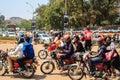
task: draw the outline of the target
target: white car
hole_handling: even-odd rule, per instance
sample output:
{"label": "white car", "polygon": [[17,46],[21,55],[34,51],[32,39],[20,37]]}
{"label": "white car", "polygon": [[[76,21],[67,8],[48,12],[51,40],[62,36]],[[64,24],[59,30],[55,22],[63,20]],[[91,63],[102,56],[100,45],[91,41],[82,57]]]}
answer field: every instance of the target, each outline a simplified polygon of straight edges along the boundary
{"label": "white car", "polygon": [[39,38],[39,42],[42,43],[49,43],[51,41],[51,37],[47,34],[38,34]]}
{"label": "white car", "polygon": [[11,37],[15,37],[16,36],[15,32],[7,32],[7,36]]}

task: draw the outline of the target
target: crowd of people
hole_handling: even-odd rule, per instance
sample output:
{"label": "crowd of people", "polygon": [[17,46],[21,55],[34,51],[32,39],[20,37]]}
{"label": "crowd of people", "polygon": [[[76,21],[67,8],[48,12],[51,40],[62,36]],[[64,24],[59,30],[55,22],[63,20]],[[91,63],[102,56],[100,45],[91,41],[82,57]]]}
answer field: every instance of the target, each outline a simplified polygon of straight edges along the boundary
{"label": "crowd of people", "polygon": [[[118,40],[117,37],[118,35],[116,34],[114,35],[112,36],[114,37],[112,37],[108,35],[104,36],[105,35],[98,35],[98,49],[96,53],[96,55],[92,56],[88,61],[88,63],[90,71],[90,75],[93,76],[95,73],[95,68],[94,63],[104,62],[103,63],[103,65],[105,69],[104,75],[101,77],[105,78],[108,74],[108,72],[111,72],[111,77],[115,77],[115,70],[116,68],[119,72],[120,70],[120,62],[119,55],[116,49],[116,45],[113,43],[116,42]],[[75,34],[73,35],[67,34],[65,33],[61,35],[61,33],[56,36],[54,40],[54,44],[55,42],[59,47],[61,43],[62,44],[63,50],[58,54],[59,56],[59,63],[62,65],[60,65],[64,70],[64,67],[63,60],[69,58],[73,56],[78,52],[81,54],[83,54],[92,50],[92,46],[93,32],[88,28],[84,28],[84,32],[80,35]],[[84,45],[83,43],[84,41]],[[64,42],[64,46],[63,44]]]}
{"label": "crowd of people", "polygon": [[[57,47],[62,47],[62,48],[61,52],[57,54],[60,65],[63,71],[64,69],[64,65],[63,60],[68,58],[72,58],[71,57],[76,55],[76,53],[78,53],[83,54],[92,50],[92,46],[93,32],[88,28],[84,28],[83,34],[82,32],[80,35],[76,34],[72,35],[69,33],[65,33],[61,32],[55,35],[54,36],[51,44],[56,44]],[[108,71],[110,70],[112,74],[111,77],[115,76],[115,69],[119,70],[120,72],[120,68],[117,66],[120,66],[119,54],[118,53],[116,49],[115,45],[113,41],[116,41],[117,37],[117,34],[115,34],[113,39],[109,36],[98,35],[98,51],[97,51],[95,56],[92,56],[91,60],[90,58],[88,62],[88,63],[90,71],[90,75],[94,75],[95,73],[95,68],[93,64],[96,63],[103,62],[104,64],[105,70],[105,74],[104,72],[103,78],[107,76],[108,75]],[[33,56],[31,57],[27,57],[24,55],[23,48],[24,43],[26,43],[31,44],[33,40],[33,36],[36,41],[37,39],[36,40],[37,35],[33,35],[32,33],[27,33],[29,34],[21,35],[21,36],[17,38],[18,43],[17,47],[14,51],[9,53],[9,57],[8,59],[9,61],[10,71],[12,71],[12,67],[11,60],[17,60],[17,61],[20,65],[20,67],[25,67],[23,65],[22,59],[23,60],[29,59],[34,57],[34,56],[33,53],[34,54],[34,49],[32,54],[29,55],[33,55]],[[106,59],[106,54],[107,52],[110,56],[107,58]],[[14,56],[15,53],[18,53],[18,57]],[[25,68],[21,68],[23,69]]]}

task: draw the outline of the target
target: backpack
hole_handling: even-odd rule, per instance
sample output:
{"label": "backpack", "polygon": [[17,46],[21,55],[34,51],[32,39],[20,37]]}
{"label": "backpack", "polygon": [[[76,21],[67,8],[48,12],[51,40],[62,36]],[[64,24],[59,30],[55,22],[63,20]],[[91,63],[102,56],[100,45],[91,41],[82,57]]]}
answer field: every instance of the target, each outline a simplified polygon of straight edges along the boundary
{"label": "backpack", "polygon": [[26,57],[30,58],[34,58],[35,54],[34,53],[33,45],[27,42],[23,43],[23,49],[22,47],[23,53],[25,56]]}

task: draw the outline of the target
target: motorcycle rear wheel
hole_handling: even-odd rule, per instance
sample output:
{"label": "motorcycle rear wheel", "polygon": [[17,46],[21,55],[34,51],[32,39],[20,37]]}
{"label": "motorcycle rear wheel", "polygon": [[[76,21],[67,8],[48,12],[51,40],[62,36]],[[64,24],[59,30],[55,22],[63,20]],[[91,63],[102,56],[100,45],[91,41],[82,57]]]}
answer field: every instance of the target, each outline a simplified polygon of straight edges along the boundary
{"label": "motorcycle rear wheel", "polygon": [[26,66],[26,71],[25,69],[24,73],[21,74],[26,78],[30,78],[34,76],[35,71],[32,65],[28,66],[26,64],[25,68]]}

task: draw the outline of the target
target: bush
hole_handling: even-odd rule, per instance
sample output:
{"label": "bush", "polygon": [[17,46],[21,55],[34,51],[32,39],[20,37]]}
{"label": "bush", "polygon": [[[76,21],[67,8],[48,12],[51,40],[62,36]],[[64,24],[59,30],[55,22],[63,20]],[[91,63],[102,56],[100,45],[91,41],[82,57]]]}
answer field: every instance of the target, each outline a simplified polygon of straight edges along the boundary
{"label": "bush", "polygon": [[4,36],[6,37],[0,36],[0,40],[16,40],[16,38],[14,37],[10,37]]}
{"label": "bush", "polygon": [[108,25],[109,23],[109,21],[107,20],[105,20],[101,22],[101,25]]}

